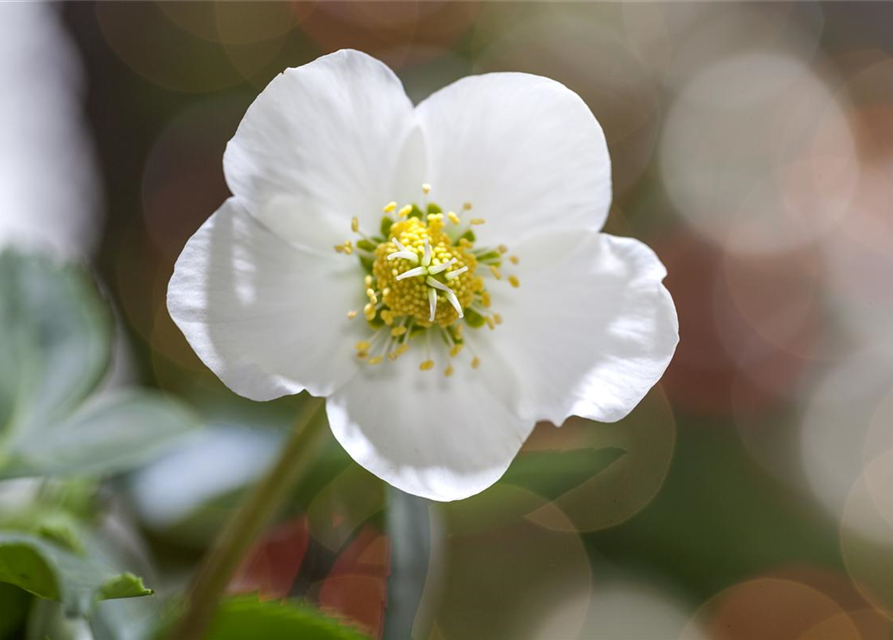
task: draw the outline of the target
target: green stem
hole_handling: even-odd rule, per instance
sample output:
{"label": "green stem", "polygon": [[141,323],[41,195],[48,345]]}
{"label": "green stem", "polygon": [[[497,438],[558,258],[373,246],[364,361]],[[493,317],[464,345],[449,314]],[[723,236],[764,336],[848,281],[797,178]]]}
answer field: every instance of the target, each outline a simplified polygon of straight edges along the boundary
{"label": "green stem", "polygon": [[320,398],[310,398],[299,417],[287,442],[275,464],[254,488],[235,512],[210,550],[194,579],[190,592],[186,611],[171,636],[172,640],[198,640],[203,637],[219,602],[239,565],[258,535],[274,516],[291,490],[305,472],[309,461],[322,440],[318,435],[322,432],[319,427],[324,421],[316,419],[325,401]]}

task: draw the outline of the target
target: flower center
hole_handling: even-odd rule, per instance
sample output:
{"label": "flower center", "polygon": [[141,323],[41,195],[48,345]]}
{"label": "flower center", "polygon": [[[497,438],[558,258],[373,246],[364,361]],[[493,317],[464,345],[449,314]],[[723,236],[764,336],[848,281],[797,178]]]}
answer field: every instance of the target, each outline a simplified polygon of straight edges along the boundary
{"label": "flower center", "polygon": [[[408,204],[399,209],[395,201],[383,207],[380,235],[370,236],[360,232],[357,218],[352,219],[352,230],[362,237],[354,245],[349,239],[334,248],[337,252],[349,255],[356,252],[366,274],[363,281],[368,302],[362,310],[370,330],[370,337],[356,344],[357,358],[371,365],[380,364],[384,359],[395,360],[417,343],[423,346],[426,358],[418,365],[422,371],[432,370],[436,364],[431,357],[431,336],[437,336],[446,343],[451,358],[459,357],[466,343],[462,326],[478,329],[484,326],[494,329],[503,321],[499,313],[490,313],[491,301],[486,279],[502,280],[501,266],[507,249],[503,244],[494,249],[475,247],[476,236],[471,227],[485,223],[483,219],[473,218],[465,221],[453,211],[445,213],[436,203]],[[516,288],[520,284],[516,276],[510,275],[506,281]],[[475,369],[481,361],[472,352],[470,366]],[[443,372],[446,376],[452,375],[454,368],[450,363]],[[423,184],[422,190],[427,197],[431,186]],[[359,313],[350,310],[347,317],[353,320]],[[507,258],[513,265],[519,262],[515,255]],[[462,212],[469,212],[472,205],[465,203]]]}
{"label": "flower center", "polygon": [[474,276],[478,261],[470,249],[470,244],[466,239],[456,246],[443,231],[443,214],[431,214],[426,222],[413,218],[395,223],[392,227],[389,240],[378,245],[374,251],[373,276],[381,289],[384,303],[394,315],[410,318],[423,325],[435,323],[445,328],[464,316],[464,309],[471,306],[475,298],[485,290],[483,279]]}

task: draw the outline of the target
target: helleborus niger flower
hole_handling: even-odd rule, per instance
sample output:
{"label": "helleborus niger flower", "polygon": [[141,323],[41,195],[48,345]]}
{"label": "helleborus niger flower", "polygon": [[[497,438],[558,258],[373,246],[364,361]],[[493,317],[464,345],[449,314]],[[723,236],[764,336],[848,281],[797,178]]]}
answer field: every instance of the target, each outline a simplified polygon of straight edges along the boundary
{"label": "helleborus niger flower", "polygon": [[582,100],[558,81],[517,72],[466,77],[413,106],[393,72],[379,61],[357,51],[341,51],[277,76],[251,105],[224,154],[225,177],[233,194],[186,243],[167,292],[169,312],[201,359],[236,393],[257,401],[305,391],[325,398],[332,434],[358,463],[400,490],[437,500],[461,499],[487,488],[503,474],[538,420],[560,425],[570,414],[608,422],[625,417],[664,373],[678,341],[677,317],[671,297],[661,283],[666,271],[653,252],[639,241],[600,234],[611,200],[610,162],[602,129]]}

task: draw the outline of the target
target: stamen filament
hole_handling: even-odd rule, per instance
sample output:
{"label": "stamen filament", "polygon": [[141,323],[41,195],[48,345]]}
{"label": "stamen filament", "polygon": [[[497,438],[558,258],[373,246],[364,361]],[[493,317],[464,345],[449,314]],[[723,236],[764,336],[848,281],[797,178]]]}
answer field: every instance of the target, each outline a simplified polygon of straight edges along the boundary
{"label": "stamen filament", "polygon": [[[463,318],[464,316],[462,308],[454,292],[447,286],[428,275],[426,282],[433,289],[429,289],[429,298],[434,289],[437,289],[443,291],[448,300],[458,314],[459,318]],[[433,313],[432,315],[432,322],[433,320]]]}
{"label": "stamen filament", "polygon": [[459,269],[448,272],[445,274],[445,278],[449,281],[454,279],[460,276],[464,272],[468,271],[468,266],[464,266]]}
{"label": "stamen filament", "polygon": [[395,280],[402,280],[408,278],[427,274],[427,270],[426,267],[421,266],[409,270],[397,276]]}
{"label": "stamen filament", "polygon": [[436,313],[437,301],[437,295],[435,289],[429,287],[428,291],[429,307],[429,321],[434,322]]}
{"label": "stamen filament", "polygon": [[444,271],[456,262],[456,258],[451,258],[448,262],[442,263],[428,268],[428,272],[431,276]]}
{"label": "stamen filament", "polygon": [[388,255],[387,258],[390,261],[399,258],[407,259],[414,264],[418,264],[418,257],[416,253],[411,251],[403,250],[399,250],[401,251],[394,252]]}

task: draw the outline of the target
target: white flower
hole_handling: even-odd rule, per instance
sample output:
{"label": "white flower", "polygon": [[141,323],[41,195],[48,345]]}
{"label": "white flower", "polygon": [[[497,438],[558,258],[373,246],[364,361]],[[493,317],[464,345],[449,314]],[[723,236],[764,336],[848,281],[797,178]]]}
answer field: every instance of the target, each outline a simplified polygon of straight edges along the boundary
{"label": "white flower", "polygon": [[570,414],[610,422],[624,417],[659,379],[672,357],[679,334],[673,299],[661,283],[666,271],[653,252],[640,242],[600,233],[611,199],[610,162],[601,128],[579,96],[553,80],[520,73],[501,73],[463,78],[413,107],[396,75],[379,61],[357,51],[341,51],[277,76],[250,107],[223,157],[227,182],[234,195],[191,237],[177,263],[167,296],[170,313],[202,360],[235,392],[258,401],[303,391],[325,397],[332,433],[358,463],[401,490],[436,500],[462,499],[487,488],[502,475],[539,419],[560,425]]}

